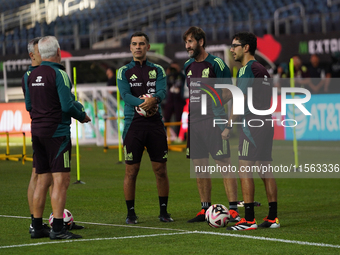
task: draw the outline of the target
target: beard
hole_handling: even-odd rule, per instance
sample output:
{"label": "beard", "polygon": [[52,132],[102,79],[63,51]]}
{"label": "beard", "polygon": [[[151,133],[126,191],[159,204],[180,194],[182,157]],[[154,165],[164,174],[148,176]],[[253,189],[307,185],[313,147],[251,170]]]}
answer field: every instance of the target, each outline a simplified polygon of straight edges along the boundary
{"label": "beard", "polygon": [[191,58],[196,58],[201,52],[200,48],[199,47],[195,47],[197,48],[191,49],[188,50],[193,50],[193,53],[189,53],[189,52],[187,49],[188,53],[188,56]]}
{"label": "beard", "polygon": [[241,62],[241,57],[240,57],[236,55],[233,56],[233,57],[236,62]]}

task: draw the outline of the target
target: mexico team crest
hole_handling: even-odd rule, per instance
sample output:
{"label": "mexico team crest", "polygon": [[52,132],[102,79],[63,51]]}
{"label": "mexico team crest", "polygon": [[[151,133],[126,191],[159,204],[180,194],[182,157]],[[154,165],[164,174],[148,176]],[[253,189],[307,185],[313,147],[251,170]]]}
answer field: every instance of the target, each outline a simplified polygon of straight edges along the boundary
{"label": "mexico team crest", "polygon": [[156,79],[157,74],[155,70],[151,70],[153,71],[149,71],[149,79]]}
{"label": "mexico team crest", "polygon": [[202,73],[202,78],[208,78],[209,76],[209,68],[207,68],[203,70]]}

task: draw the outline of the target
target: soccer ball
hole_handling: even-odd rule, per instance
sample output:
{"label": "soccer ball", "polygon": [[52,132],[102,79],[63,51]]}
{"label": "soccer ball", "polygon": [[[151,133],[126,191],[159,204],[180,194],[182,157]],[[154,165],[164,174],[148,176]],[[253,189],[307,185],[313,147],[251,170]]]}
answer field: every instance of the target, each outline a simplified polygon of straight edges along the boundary
{"label": "soccer ball", "polygon": [[214,204],[209,207],[205,214],[205,218],[209,226],[216,228],[218,228],[225,227],[228,223],[230,218],[230,214],[228,208],[221,204]]}
{"label": "soccer ball", "polygon": [[[150,117],[154,115],[155,114],[149,114],[151,113],[147,112],[138,106],[136,106],[135,109],[137,113],[141,116],[146,117]],[[152,96],[152,94],[145,94],[141,96],[140,95],[140,99],[142,97],[146,97],[151,98]],[[158,109],[158,105],[156,105],[156,109],[154,111],[155,113]]]}
{"label": "soccer ball", "polygon": [[[64,224],[67,226],[68,230],[70,226],[73,222],[73,216],[71,212],[69,210],[65,209],[64,210],[63,214],[63,218]],[[53,211],[50,215],[49,219],[49,223],[52,228],[53,226],[53,221],[54,217],[53,216]]]}

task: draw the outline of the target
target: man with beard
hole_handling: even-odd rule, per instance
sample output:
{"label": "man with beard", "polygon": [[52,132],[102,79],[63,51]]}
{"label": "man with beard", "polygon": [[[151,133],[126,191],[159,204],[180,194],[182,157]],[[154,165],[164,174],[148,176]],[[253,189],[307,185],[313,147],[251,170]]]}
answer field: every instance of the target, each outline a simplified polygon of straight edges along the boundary
{"label": "man with beard", "polygon": [[[225,129],[224,125],[213,127],[213,119],[226,119],[227,117],[223,105],[217,105],[212,104],[210,95],[207,104],[207,115],[201,115],[200,110],[201,102],[190,101],[189,118],[189,123],[190,127],[188,135],[187,146],[187,158],[191,158],[195,167],[209,167],[209,152],[215,162],[219,166],[230,167],[231,163],[230,158],[230,148],[228,140],[223,140],[221,136],[222,131]],[[192,78],[225,78],[226,84],[232,84],[230,70],[223,60],[206,52],[205,50],[206,38],[205,33],[200,27],[190,27],[183,35],[185,46],[190,58],[185,64],[184,68],[187,79],[187,83],[189,90],[198,94],[191,94],[191,97],[200,98],[204,93],[206,97],[209,91],[197,90],[196,82],[191,81]],[[200,172],[196,174],[197,187],[199,191],[201,203],[201,210],[194,218],[189,220],[188,223],[205,221],[205,213],[211,204],[211,192],[212,186],[209,172],[204,173]],[[230,172],[223,175],[224,179],[224,186],[229,202],[229,210],[231,215],[230,222],[238,222],[240,219],[237,207],[237,181],[235,173]],[[229,90],[215,89],[216,97],[224,99],[224,103],[231,99],[231,94]]]}
{"label": "man with beard", "polygon": [[[269,110],[271,105],[272,91],[273,84],[270,81],[270,76],[264,66],[257,62],[254,57],[257,46],[257,39],[255,35],[251,33],[245,32],[234,35],[230,51],[231,51],[236,62],[240,62],[242,66],[237,75],[237,85],[242,91],[245,98],[244,114],[239,120],[239,115],[233,115],[233,110],[228,123],[232,128],[232,123],[248,123],[253,119],[260,119],[265,124],[261,126],[252,126],[248,124],[242,125],[240,129],[239,142],[239,174],[241,182],[245,211],[245,217],[233,226],[227,228],[227,230],[253,230],[259,227],[266,228],[279,228],[280,224],[277,215],[277,186],[272,172],[269,171],[264,173],[258,172],[264,183],[265,188],[269,205],[269,214],[264,218],[264,222],[258,226],[255,219],[254,206],[254,195],[255,189],[252,171],[243,171],[246,169],[252,169],[255,165],[260,170],[264,167],[270,169],[274,129],[271,123],[263,120],[272,118],[271,114],[263,116],[254,114],[249,110],[247,102],[248,92],[248,88],[252,88],[252,97],[253,107],[258,110]],[[221,136],[225,139],[229,139],[229,129],[226,129]]]}

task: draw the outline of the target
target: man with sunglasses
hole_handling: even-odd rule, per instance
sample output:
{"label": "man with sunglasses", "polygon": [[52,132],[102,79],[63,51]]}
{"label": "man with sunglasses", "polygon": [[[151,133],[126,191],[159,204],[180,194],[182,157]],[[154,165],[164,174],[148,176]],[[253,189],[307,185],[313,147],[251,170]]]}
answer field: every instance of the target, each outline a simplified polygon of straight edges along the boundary
{"label": "man with sunglasses", "polygon": [[[274,178],[272,172],[260,173],[259,174],[264,183],[269,205],[269,213],[262,223],[258,226],[255,219],[254,208],[254,188],[253,172],[244,170],[257,166],[260,170],[263,165],[270,169],[273,139],[274,129],[270,121],[263,121],[263,126],[252,125],[248,125],[249,121],[255,119],[259,120],[271,119],[271,115],[261,116],[251,113],[247,103],[245,103],[245,109],[244,114],[239,120],[239,116],[233,115],[233,110],[229,119],[228,126],[232,127],[232,123],[243,123],[240,129],[239,144],[239,174],[241,182],[245,211],[245,217],[233,226],[227,228],[227,230],[253,230],[259,227],[268,228],[279,228],[280,224],[277,215],[277,186]],[[243,92],[245,99],[243,102],[247,102],[248,92],[248,88],[252,88],[252,100],[254,108],[258,110],[265,110],[269,109],[271,105],[272,91],[273,84],[270,80],[270,76],[267,71],[254,57],[257,46],[257,40],[256,35],[246,32],[234,35],[230,51],[231,51],[235,61],[240,62],[242,66],[237,75],[237,85]],[[229,139],[230,135],[230,129],[225,129],[221,136],[225,139]]]}

